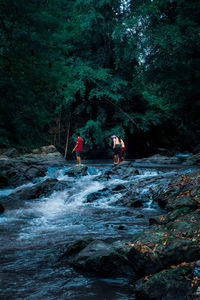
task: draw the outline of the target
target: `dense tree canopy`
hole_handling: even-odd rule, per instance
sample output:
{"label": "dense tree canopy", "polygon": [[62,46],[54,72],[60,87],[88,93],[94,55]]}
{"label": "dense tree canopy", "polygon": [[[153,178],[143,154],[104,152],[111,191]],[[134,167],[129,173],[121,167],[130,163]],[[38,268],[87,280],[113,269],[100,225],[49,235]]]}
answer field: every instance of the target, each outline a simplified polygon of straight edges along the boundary
{"label": "dense tree canopy", "polygon": [[140,148],[150,147],[151,148],[162,147],[191,150],[198,142],[200,134],[199,120],[200,102],[198,85],[200,76],[199,59],[199,21],[200,3],[196,0],[132,0],[128,1],[112,0],[36,0],[32,1],[16,0],[0,0],[0,36],[1,40],[0,53],[1,66],[0,71],[1,100],[0,105],[0,146],[14,145],[28,147],[51,143],[64,148],[67,131],[70,125],[70,140],[72,144],[76,131],[80,132],[88,149],[103,149],[107,145],[109,133],[114,133],[126,138],[136,140]]}

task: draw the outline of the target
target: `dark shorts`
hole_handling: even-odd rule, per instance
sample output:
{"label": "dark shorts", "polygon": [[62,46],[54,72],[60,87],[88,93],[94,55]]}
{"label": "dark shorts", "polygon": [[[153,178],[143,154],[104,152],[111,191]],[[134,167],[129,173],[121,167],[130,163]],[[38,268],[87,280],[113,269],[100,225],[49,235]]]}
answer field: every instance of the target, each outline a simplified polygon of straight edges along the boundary
{"label": "dark shorts", "polygon": [[118,155],[120,155],[121,145],[119,144],[117,144],[113,150],[114,151],[114,155],[120,156]]}
{"label": "dark shorts", "polygon": [[76,157],[79,156],[81,156],[81,152],[76,151]]}

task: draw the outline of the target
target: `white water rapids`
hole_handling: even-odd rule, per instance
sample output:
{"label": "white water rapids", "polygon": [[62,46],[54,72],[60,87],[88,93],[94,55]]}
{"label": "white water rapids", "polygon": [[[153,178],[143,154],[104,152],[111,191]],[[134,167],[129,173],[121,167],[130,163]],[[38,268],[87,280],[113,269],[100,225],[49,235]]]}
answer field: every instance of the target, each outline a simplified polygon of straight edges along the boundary
{"label": "white water rapids", "polygon": [[[129,185],[129,179],[123,180],[119,178],[100,180],[95,179],[101,172],[103,167],[90,166],[88,175],[77,179],[64,175],[67,168],[50,168],[45,177],[36,179],[34,184],[41,182],[49,178],[54,178],[68,182],[69,187],[62,191],[53,191],[50,196],[26,201],[18,200],[17,207],[5,209],[5,213],[0,216],[0,228],[1,232],[0,239],[1,267],[0,276],[1,280],[0,295],[1,299],[52,299],[99,300],[106,299],[110,300],[135,299],[131,284],[125,279],[103,279],[85,276],[77,273],[68,266],[64,267],[57,266],[57,260],[64,246],[68,243],[87,236],[110,241],[130,238],[133,234],[143,230],[148,227],[148,217],[159,213],[159,209],[152,201],[152,197],[148,196],[144,207],[140,208],[126,207],[114,204],[123,196],[119,190],[116,194],[111,192],[90,203],[86,202],[88,194],[120,184]],[[145,179],[155,178],[154,185],[168,177],[174,170],[159,171],[154,169],[141,169],[140,175],[135,175],[133,185]],[[152,182],[138,187],[138,194],[150,194],[148,189],[152,186]],[[0,197],[4,197],[10,194],[14,189],[5,189],[0,191]],[[14,190],[24,189],[31,187],[34,183],[30,183]],[[106,168],[111,167],[107,164]]]}

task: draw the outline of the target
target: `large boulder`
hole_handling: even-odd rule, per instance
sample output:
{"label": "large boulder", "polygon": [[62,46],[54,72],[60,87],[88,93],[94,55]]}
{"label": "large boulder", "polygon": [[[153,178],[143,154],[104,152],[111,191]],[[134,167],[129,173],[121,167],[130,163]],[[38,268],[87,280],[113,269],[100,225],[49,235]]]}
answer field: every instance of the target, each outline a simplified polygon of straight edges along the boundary
{"label": "large boulder", "polygon": [[131,177],[129,176],[134,176],[139,174],[139,170],[134,167],[133,168],[132,162],[126,161],[114,166],[109,170],[106,171],[102,177],[107,178],[113,177],[120,176],[121,179],[125,179]]}
{"label": "large boulder", "polygon": [[155,194],[153,192],[153,197],[155,201],[157,201],[160,206],[165,207],[169,210],[179,209],[180,208],[184,207],[188,207],[192,209],[196,209],[200,203],[200,170],[196,170],[191,172],[184,175],[180,176],[165,188],[159,191],[159,193]]}
{"label": "large boulder", "polygon": [[56,152],[52,152],[54,153],[49,153],[45,155],[38,154],[32,154],[23,156],[16,158],[4,159],[0,159],[0,188],[4,188],[10,186],[16,187],[25,183],[35,181],[36,178],[45,176],[47,171],[49,167],[62,166],[66,166],[66,160],[62,157],[60,153]]}
{"label": "large boulder", "polygon": [[17,186],[33,180],[37,177],[41,177],[45,176],[47,170],[47,166],[37,164],[33,164],[29,162],[24,159],[25,160],[4,160],[0,161],[0,166],[1,170],[0,175],[0,187],[3,188],[8,186],[12,186],[16,187]]}
{"label": "large boulder", "polygon": [[48,153],[53,153],[57,152],[57,150],[55,146],[53,145],[47,145],[49,146],[45,146],[41,147],[41,151],[43,155],[50,154]]}
{"label": "large boulder", "polygon": [[74,166],[68,169],[65,173],[65,175],[67,175],[71,177],[77,177],[84,176],[88,175],[87,169],[89,168],[85,165],[77,165],[79,166]]}
{"label": "large boulder", "polygon": [[115,277],[120,275],[124,275],[134,277],[135,275],[129,261],[127,259],[123,254],[116,251],[114,247],[102,241],[93,241],[86,247],[81,251],[79,253],[75,258],[73,262],[73,266],[79,270],[87,272],[105,277],[110,276]]}
{"label": "large boulder", "polygon": [[147,277],[138,281],[135,288],[136,292],[136,299],[140,300],[159,300],[163,299],[170,300],[187,299],[187,296],[191,296],[194,295],[195,300],[195,292],[197,289],[197,285],[193,284],[194,276],[194,268],[190,265],[183,265],[185,266],[176,267],[172,269],[162,271],[152,276]]}
{"label": "large boulder", "polygon": [[172,265],[176,265],[184,261],[190,262],[200,258],[200,250],[199,246],[195,240],[189,239],[182,239],[178,237],[174,236],[167,231],[158,231],[147,231],[135,236],[132,241],[132,247],[128,254],[128,258],[131,262],[137,275],[141,277],[147,274],[153,274],[162,270]]}
{"label": "large boulder", "polygon": [[19,200],[28,200],[35,199],[39,198],[43,196],[47,197],[48,196],[54,191],[61,191],[67,188],[68,186],[69,185],[65,182],[60,181],[56,179],[48,179],[41,183],[39,183],[30,187],[27,187],[23,189],[21,189],[10,194],[7,198],[7,200],[12,200],[10,201]]}

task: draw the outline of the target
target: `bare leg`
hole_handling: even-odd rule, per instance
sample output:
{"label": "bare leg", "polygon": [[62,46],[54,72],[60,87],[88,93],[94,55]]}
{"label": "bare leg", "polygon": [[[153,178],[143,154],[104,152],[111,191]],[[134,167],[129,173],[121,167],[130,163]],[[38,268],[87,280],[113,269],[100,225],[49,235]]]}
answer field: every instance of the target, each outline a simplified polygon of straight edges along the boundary
{"label": "bare leg", "polygon": [[79,156],[77,156],[77,164],[80,165],[81,163],[81,157]]}
{"label": "bare leg", "polygon": [[114,164],[118,164],[119,162],[119,158],[115,153],[114,158]]}

